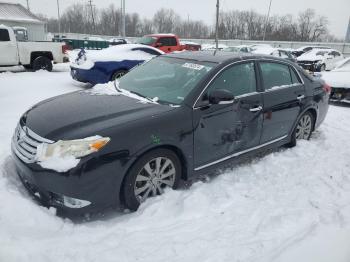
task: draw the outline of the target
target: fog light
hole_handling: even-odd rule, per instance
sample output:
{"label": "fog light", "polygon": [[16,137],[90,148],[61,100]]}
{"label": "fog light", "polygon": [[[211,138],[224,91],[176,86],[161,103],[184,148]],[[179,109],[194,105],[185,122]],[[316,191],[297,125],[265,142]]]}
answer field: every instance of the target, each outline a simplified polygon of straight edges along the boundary
{"label": "fog light", "polygon": [[86,200],[82,200],[65,196],[63,196],[63,205],[70,208],[82,208],[91,204],[92,203]]}

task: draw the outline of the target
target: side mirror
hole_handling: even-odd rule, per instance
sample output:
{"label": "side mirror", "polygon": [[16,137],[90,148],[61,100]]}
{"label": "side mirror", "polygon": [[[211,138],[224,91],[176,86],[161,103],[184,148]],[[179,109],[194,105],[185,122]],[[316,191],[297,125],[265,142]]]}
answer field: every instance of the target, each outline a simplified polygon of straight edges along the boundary
{"label": "side mirror", "polygon": [[161,43],[156,43],[155,47],[162,47],[164,45]]}
{"label": "side mirror", "polygon": [[214,104],[230,104],[234,102],[234,95],[229,91],[225,89],[219,89],[212,91],[209,95],[209,103]]}

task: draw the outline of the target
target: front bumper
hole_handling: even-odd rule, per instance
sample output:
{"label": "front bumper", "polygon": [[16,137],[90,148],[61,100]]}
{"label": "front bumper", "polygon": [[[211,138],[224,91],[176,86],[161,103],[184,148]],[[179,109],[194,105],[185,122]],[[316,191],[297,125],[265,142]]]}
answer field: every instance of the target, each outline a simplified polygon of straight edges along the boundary
{"label": "front bumper", "polygon": [[[57,215],[70,216],[83,215],[87,213],[94,213],[102,211],[112,207],[116,207],[120,206],[119,194],[123,177],[121,172],[118,172],[121,168],[118,161],[113,161],[106,159],[93,158],[87,161],[82,162],[75,168],[65,173],[59,173],[52,170],[45,169],[34,163],[28,165],[19,159],[12,148],[12,153],[18,175],[23,184],[31,195],[44,206],[57,208]],[[64,202],[64,197],[82,200],[85,206],[73,206]]]}

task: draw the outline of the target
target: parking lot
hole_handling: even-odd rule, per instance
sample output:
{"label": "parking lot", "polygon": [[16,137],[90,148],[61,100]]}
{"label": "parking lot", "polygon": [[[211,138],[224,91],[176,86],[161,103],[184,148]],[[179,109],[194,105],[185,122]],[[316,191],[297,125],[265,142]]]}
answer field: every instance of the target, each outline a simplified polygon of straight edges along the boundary
{"label": "parking lot", "polygon": [[32,200],[17,177],[11,157],[10,142],[19,117],[31,106],[44,99],[61,94],[88,88],[71,79],[66,65],[58,65],[51,73],[42,71],[32,72],[0,73],[0,138],[2,142],[0,149],[0,257],[5,261],[123,261],[164,261],[170,258],[174,261],[326,261],[348,262],[350,255],[348,246],[350,233],[350,138],[350,107],[342,105],[331,105],[326,120],[309,141],[302,141],[293,149],[280,149],[228,170],[220,171],[220,175],[195,182],[191,187],[173,191],[169,190],[163,195],[150,199],[135,213],[112,213],[87,223],[77,223],[55,216],[55,210],[42,207]]}

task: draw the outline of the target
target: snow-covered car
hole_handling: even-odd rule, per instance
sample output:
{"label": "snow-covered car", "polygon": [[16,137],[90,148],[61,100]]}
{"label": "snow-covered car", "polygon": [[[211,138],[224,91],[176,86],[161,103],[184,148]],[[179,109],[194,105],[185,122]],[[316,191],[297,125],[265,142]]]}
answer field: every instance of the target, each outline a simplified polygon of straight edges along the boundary
{"label": "snow-covered car", "polygon": [[254,45],[250,45],[250,47],[252,50],[252,52],[257,51],[260,49],[265,49],[274,48],[269,44],[252,44]]}
{"label": "snow-covered car", "polygon": [[301,47],[296,49],[292,51],[293,55],[297,57],[298,57],[303,54],[312,50],[313,49],[330,49],[329,47],[323,46],[303,46]]}
{"label": "snow-covered car", "polygon": [[102,50],[85,50],[83,49],[79,52],[75,61],[71,63],[71,74],[72,78],[78,81],[86,83],[97,84],[106,83],[119,78],[124,75],[136,66],[157,56],[164,54],[161,50],[149,46],[134,44],[125,44],[110,47]]}
{"label": "snow-covered car", "polygon": [[323,72],[322,71],[321,76],[326,83],[332,87],[331,98],[332,102],[333,101],[345,102],[350,103],[350,58],[348,58],[343,61],[333,70],[329,72]]}
{"label": "snow-covered car", "polygon": [[252,51],[251,47],[247,45],[241,45],[237,46],[230,46],[226,48],[222,49],[222,51],[235,52],[251,53]]}
{"label": "snow-covered car", "polygon": [[344,57],[339,51],[332,49],[312,49],[312,50],[297,57],[297,61],[300,66],[307,70],[314,72],[321,72],[327,70],[331,70],[335,68],[338,62],[344,59]]}
{"label": "snow-covered car", "polygon": [[14,28],[20,34],[16,37],[14,30],[10,27],[4,25],[0,25],[0,67],[6,67],[22,65],[26,68],[34,70],[34,71],[42,69],[49,71],[51,71],[53,66],[52,63],[61,63],[65,61],[66,46],[62,43],[46,42],[32,42],[26,41],[26,32],[25,28]]}
{"label": "snow-covered car", "polygon": [[264,47],[266,48],[259,48],[252,51],[252,53],[259,54],[269,55],[282,58],[289,60],[293,62],[297,62],[297,61],[294,55],[288,50],[280,48]]}
{"label": "snow-covered car", "polygon": [[[200,50],[207,51],[212,51],[216,50],[216,44],[202,44],[202,49]],[[223,44],[219,44],[218,46],[218,50],[220,50],[227,49],[228,47],[227,45]]]}
{"label": "snow-covered car", "polygon": [[91,90],[79,91],[51,98],[32,107],[21,117],[12,141],[13,158],[20,178],[33,196],[46,205],[57,207],[58,211],[82,214],[112,207],[125,207],[134,211],[148,198],[163,194],[167,188],[177,188],[181,179],[192,179],[269,149],[277,148],[284,145],[292,148],[300,140],[308,140],[314,131],[324,120],[328,111],[330,88],[321,80],[312,78],[296,64],[283,59],[249,54],[221,52],[217,53],[197,51],[163,55],[139,66],[113,84],[98,85]]}
{"label": "snow-covered car", "polygon": [[129,42],[124,38],[111,38],[113,39],[109,39],[109,45],[112,46],[124,44],[126,44]]}

